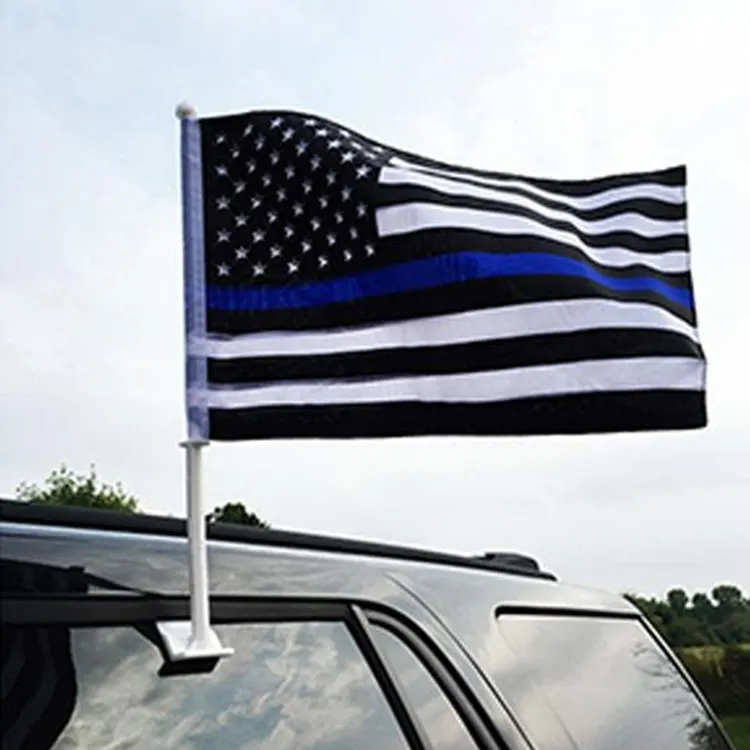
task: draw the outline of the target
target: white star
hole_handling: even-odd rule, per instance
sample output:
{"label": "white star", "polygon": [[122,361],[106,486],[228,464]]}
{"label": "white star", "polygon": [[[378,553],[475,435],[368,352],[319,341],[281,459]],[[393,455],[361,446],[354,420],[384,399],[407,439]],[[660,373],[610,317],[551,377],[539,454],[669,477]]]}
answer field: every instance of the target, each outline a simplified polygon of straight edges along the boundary
{"label": "white star", "polygon": [[273,165],[277,164],[280,158],[279,153],[275,151],[273,151],[270,155],[270,160]]}
{"label": "white star", "polygon": [[338,129],[339,134],[346,138],[348,138],[351,134],[350,132],[342,128]]}
{"label": "white star", "polygon": [[378,145],[374,145],[370,148],[372,148],[372,150],[378,153],[382,153],[385,150],[383,146]]}
{"label": "white star", "polygon": [[235,184],[235,193],[239,194],[240,193],[244,192],[244,191],[246,187],[246,183],[244,181],[240,181]]}
{"label": "white star", "polygon": [[366,251],[367,256],[372,256],[375,254],[375,250],[372,244],[368,244],[364,246]]}
{"label": "white star", "polygon": [[326,256],[319,256],[318,259],[318,264],[320,268],[325,268],[328,264],[328,260]]}
{"label": "white star", "polygon": [[277,213],[273,211],[269,211],[267,214],[268,223],[270,224],[274,223],[277,219],[278,218],[278,214]]}
{"label": "white star", "polygon": [[280,203],[281,202],[285,201],[287,196],[286,191],[284,188],[279,188],[276,193],[277,199]]}
{"label": "white star", "polygon": [[302,253],[307,253],[312,249],[312,245],[311,244],[308,240],[304,240],[301,244],[302,248]]}
{"label": "white star", "polygon": [[270,250],[270,254],[272,258],[280,257],[282,252],[280,247],[278,245],[274,245]]}
{"label": "white star", "polygon": [[321,158],[316,155],[312,157],[310,162],[312,171],[315,171],[320,167],[321,163]]}
{"label": "white star", "polygon": [[271,184],[272,180],[271,176],[268,174],[264,174],[262,178],[262,182],[264,186],[264,187],[268,187]]}
{"label": "white star", "polygon": [[299,271],[299,263],[295,261],[290,261],[287,265],[289,274],[293,274]]}
{"label": "white star", "polygon": [[229,208],[230,202],[228,197],[224,196],[220,196],[216,201],[217,209],[220,210],[225,210]]}
{"label": "white star", "polygon": [[351,142],[350,140],[350,146],[356,150],[363,150],[363,146],[360,142],[352,140]]}
{"label": "white star", "polygon": [[241,246],[235,250],[235,253],[237,260],[242,260],[247,258],[248,250],[245,246]]}
{"label": "white star", "polygon": [[370,170],[370,166],[362,164],[358,167],[356,171],[356,175],[357,179],[361,179],[365,177],[369,174]]}
{"label": "white star", "polygon": [[259,208],[262,203],[262,199],[261,197],[256,195],[252,198],[251,203],[252,208],[255,209]]}
{"label": "white star", "polygon": [[350,230],[350,236],[353,240],[358,238],[359,235],[358,231],[356,227],[351,227]]}
{"label": "white star", "polygon": [[293,206],[293,212],[295,216],[299,216],[303,214],[304,210],[302,203],[297,202]]}
{"label": "white star", "polygon": [[321,222],[320,221],[317,217],[313,217],[311,220],[311,224],[313,231],[315,231],[319,230],[321,226]]}
{"label": "white star", "polygon": [[240,151],[236,146],[232,148],[231,154],[231,158],[235,159],[239,157],[240,153]]}
{"label": "white star", "polygon": [[326,178],[328,185],[333,185],[335,181],[336,177],[335,172],[331,171],[329,171],[326,176]]}
{"label": "white star", "polygon": [[284,229],[285,236],[286,238],[290,238],[295,234],[294,229],[291,225],[286,225]]}
{"label": "white star", "polygon": [[341,147],[342,143],[339,139],[332,139],[332,140],[328,142],[328,146],[329,150],[337,149]]}
{"label": "white star", "polygon": [[279,127],[283,124],[283,120],[284,121],[282,117],[276,117],[271,121],[270,125],[271,129],[275,129]]}
{"label": "white star", "polygon": [[256,244],[262,242],[265,237],[265,233],[261,230],[255,230],[253,233],[252,238],[254,243]]}
{"label": "white star", "polygon": [[219,264],[217,267],[217,271],[219,276],[229,276],[230,271],[230,267],[226,264]]}
{"label": "white star", "polygon": [[226,176],[228,175],[228,171],[226,166],[224,165],[218,165],[216,168],[216,173],[220,176]]}
{"label": "white star", "polygon": [[219,230],[217,233],[217,240],[219,243],[226,242],[230,241],[230,232],[226,230]]}
{"label": "white star", "polygon": [[308,118],[303,121],[304,126],[312,127],[317,124],[317,120],[313,118]]}
{"label": "white star", "polygon": [[290,165],[285,168],[285,175],[287,179],[291,179],[295,175],[295,171],[294,167]]}
{"label": "white star", "polygon": [[256,167],[256,162],[253,160],[251,160],[247,162],[247,167],[248,173],[252,173],[255,171]]}
{"label": "white star", "polygon": [[325,128],[321,128],[316,131],[315,135],[319,137],[324,137],[328,135],[329,134],[329,130]]}
{"label": "white star", "polygon": [[345,202],[349,200],[351,196],[351,188],[347,187],[346,187],[342,189],[341,194],[342,201]]}
{"label": "white star", "polygon": [[294,129],[290,127],[285,130],[282,135],[282,141],[285,142],[289,141],[293,136],[295,131],[294,130]]}
{"label": "white star", "polygon": [[312,189],[312,185],[309,181],[305,181],[302,185],[304,193],[309,194],[310,193]]}
{"label": "white star", "polygon": [[216,144],[220,144],[224,142],[225,140],[225,136],[223,133],[219,133],[216,137]]}
{"label": "white star", "polygon": [[254,125],[251,123],[245,126],[243,133],[243,138],[248,136],[252,133]]}
{"label": "white star", "polygon": [[336,212],[334,216],[335,216],[335,221],[340,224],[341,223],[343,222],[343,216],[340,212]]}
{"label": "white star", "polygon": [[325,195],[323,195],[319,197],[319,203],[322,209],[327,207],[329,203],[329,198]]}
{"label": "white star", "polygon": [[265,143],[265,138],[262,136],[258,136],[255,141],[255,147],[257,151],[261,150],[263,147]]}
{"label": "white star", "polygon": [[235,223],[237,227],[245,226],[247,223],[247,216],[243,214],[241,214],[235,217]]}
{"label": "white star", "polygon": [[349,250],[345,250],[343,254],[344,258],[345,261],[348,262],[352,260],[352,254]]}
{"label": "white star", "polygon": [[297,143],[295,147],[296,152],[299,157],[306,151],[308,146],[307,142],[303,140]]}
{"label": "white star", "polygon": [[364,217],[366,214],[366,205],[362,203],[359,203],[357,207],[357,215],[360,217]]}
{"label": "white star", "polygon": [[342,157],[342,163],[346,163],[351,162],[354,158],[355,154],[351,151],[346,151],[348,152],[343,153],[341,159]]}
{"label": "white star", "polygon": [[265,267],[263,263],[258,263],[253,266],[253,276],[259,276],[264,275],[265,271]]}
{"label": "white star", "polygon": [[329,246],[332,246],[336,244],[336,238],[335,234],[331,233],[330,233],[326,235],[326,239],[328,243]]}

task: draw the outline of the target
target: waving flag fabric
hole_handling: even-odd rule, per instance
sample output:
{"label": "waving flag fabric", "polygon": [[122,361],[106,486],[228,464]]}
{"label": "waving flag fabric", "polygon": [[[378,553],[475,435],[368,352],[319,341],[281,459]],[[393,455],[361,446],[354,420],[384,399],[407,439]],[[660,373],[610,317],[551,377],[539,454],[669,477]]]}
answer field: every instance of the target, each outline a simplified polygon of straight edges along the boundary
{"label": "waving flag fabric", "polygon": [[191,435],[217,440],[428,435],[528,435],[698,428],[705,425],[705,361],[697,332],[688,247],[684,168],[565,181],[504,174],[453,166],[391,148],[325,119],[296,112],[266,111],[183,121],[183,186],[186,254],[187,400]]}

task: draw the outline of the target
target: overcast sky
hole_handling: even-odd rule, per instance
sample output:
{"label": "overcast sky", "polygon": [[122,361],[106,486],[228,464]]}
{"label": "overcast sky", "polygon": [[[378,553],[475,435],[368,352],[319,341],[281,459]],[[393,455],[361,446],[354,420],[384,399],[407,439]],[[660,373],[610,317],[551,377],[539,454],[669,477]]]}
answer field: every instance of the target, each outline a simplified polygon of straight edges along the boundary
{"label": "overcast sky", "polygon": [[94,462],[105,481],[121,480],[151,512],[183,514],[183,398],[181,241],[176,102],[187,98],[203,115],[272,106],[317,112],[392,145],[471,166],[555,177],[577,177],[686,164],[693,269],[700,329],[709,361],[709,428],[696,432],[584,437],[213,444],[207,456],[207,491],[211,505],[239,499],[275,525],[476,553],[489,549],[513,549],[533,554],[565,580],[606,588],[660,594],[676,584],[694,590],[730,581],[750,590],[750,331],[748,222],[750,145],[750,4],[746,0],[610,2],[574,0],[382,0],[359,3],[349,0],[0,0],[0,496],[11,496],[21,480],[41,480],[62,461],[83,472]]}

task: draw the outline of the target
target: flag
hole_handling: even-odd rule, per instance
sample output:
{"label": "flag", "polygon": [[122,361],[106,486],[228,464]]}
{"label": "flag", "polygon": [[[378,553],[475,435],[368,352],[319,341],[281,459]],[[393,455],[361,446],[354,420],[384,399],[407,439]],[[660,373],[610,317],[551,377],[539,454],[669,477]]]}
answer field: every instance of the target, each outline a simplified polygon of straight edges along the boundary
{"label": "flag", "polygon": [[686,225],[685,167],[578,180],[543,179],[454,166],[394,149],[321,117],[286,111],[263,111],[183,120],[183,193],[185,236],[188,418],[191,436],[218,440],[446,435],[532,435],[699,428],[705,425],[705,360],[697,332]]}

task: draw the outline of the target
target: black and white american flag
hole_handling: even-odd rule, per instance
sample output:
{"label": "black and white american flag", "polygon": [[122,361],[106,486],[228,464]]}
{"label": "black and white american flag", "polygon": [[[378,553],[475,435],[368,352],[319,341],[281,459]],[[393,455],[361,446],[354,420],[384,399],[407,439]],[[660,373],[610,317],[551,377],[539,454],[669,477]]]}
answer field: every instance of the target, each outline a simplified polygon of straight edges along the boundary
{"label": "black and white american flag", "polygon": [[542,179],[452,166],[388,147],[321,117],[286,111],[263,111],[182,121],[184,227],[185,231],[188,422],[191,436],[219,440],[446,435],[533,435],[700,428],[705,425],[705,361],[696,325],[686,225],[685,168],[578,180]]}

